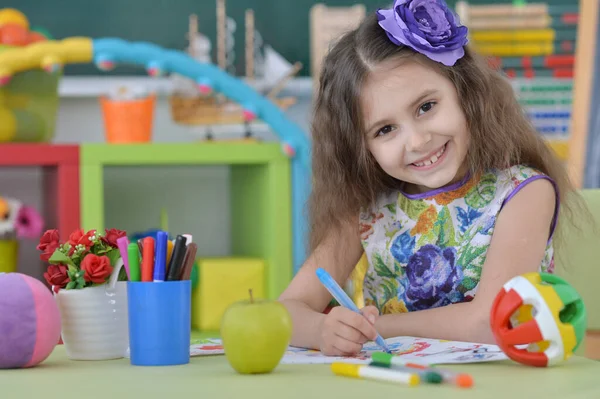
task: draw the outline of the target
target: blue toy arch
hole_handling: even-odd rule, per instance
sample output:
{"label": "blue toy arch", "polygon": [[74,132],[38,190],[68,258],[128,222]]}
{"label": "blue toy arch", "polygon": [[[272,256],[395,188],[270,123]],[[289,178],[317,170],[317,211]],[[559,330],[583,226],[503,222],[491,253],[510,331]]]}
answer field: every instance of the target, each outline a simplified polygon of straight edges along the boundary
{"label": "blue toy arch", "polygon": [[305,207],[310,190],[310,140],[301,128],[287,117],[281,109],[241,80],[230,75],[214,65],[198,62],[182,51],[165,49],[151,43],[131,42],[116,38],[93,39],[93,60],[100,70],[117,63],[142,65],[154,75],[169,73],[176,73],[187,77],[197,82],[199,86],[208,87],[240,105],[246,110],[265,122],[281,140],[284,152],[291,157],[292,203],[292,251],[293,265],[295,274],[306,258],[306,220]]}

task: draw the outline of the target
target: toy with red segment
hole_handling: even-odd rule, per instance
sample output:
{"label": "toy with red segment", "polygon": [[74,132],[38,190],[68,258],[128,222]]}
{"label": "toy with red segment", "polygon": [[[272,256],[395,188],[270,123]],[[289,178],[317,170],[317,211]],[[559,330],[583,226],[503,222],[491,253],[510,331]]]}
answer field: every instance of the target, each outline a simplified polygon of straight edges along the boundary
{"label": "toy with red segment", "polygon": [[491,311],[491,327],[498,345],[512,360],[527,365],[539,367],[548,367],[566,360],[577,350],[585,335],[587,320],[585,306],[579,293],[562,278],[548,273],[529,273],[515,277],[506,283],[495,299]]}

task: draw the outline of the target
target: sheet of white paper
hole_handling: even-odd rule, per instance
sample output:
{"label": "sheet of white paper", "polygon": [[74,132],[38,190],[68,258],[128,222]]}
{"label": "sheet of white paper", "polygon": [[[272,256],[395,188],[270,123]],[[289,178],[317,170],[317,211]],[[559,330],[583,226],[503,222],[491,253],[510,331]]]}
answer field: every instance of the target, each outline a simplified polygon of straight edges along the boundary
{"label": "sheet of white paper", "polygon": [[[490,345],[464,342],[448,341],[410,337],[398,337],[385,340],[394,354],[400,356],[404,359],[424,364],[442,364],[473,363],[505,360],[509,358],[495,345]],[[370,342],[365,344],[362,352],[355,357],[341,357],[325,356],[319,351],[293,347],[289,347],[281,360],[281,364],[327,364],[339,361],[350,363],[368,363],[373,352],[382,350],[375,344]],[[200,356],[225,354],[220,339],[193,340],[190,350],[191,356]]]}

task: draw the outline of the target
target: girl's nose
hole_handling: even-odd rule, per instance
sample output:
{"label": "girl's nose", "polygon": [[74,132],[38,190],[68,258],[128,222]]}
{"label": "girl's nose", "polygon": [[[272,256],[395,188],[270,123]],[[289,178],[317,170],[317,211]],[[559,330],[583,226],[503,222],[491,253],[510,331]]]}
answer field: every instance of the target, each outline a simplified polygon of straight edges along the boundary
{"label": "girl's nose", "polygon": [[415,131],[411,133],[408,143],[407,149],[412,152],[420,152],[426,149],[428,145],[432,139],[432,135],[427,132],[419,132]]}

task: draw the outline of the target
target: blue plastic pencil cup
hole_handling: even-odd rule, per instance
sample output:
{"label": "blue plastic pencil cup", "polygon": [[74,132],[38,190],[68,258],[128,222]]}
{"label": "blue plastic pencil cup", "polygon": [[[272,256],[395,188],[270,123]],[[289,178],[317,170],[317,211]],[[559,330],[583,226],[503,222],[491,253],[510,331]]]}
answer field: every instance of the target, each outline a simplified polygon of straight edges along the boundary
{"label": "blue plastic pencil cup", "polygon": [[128,298],[130,361],[132,365],[145,366],[162,366],[188,364],[190,359],[191,301],[191,281],[186,279],[181,281],[153,282],[128,282]]}

